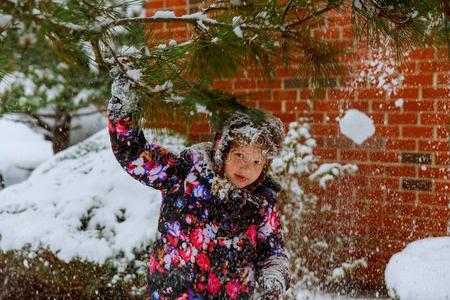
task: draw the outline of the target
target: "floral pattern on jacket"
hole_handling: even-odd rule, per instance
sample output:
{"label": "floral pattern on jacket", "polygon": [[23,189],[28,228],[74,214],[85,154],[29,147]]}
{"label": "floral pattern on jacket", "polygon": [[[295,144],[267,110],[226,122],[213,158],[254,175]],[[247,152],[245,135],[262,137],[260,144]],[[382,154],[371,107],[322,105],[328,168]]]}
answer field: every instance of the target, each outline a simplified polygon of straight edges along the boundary
{"label": "floral pattern on jacket", "polygon": [[[110,134],[113,152],[123,169],[141,183],[161,191],[162,197],[158,227],[161,237],[154,243],[148,263],[147,299],[249,299],[253,298],[257,280],[261,269],[269,258],[274,256],[286,258],[284,243],[280,230],[276,202],[276,195],[280,187],[268,177],[251,192],[244,189],[230,189],[227,202],[210,191],[214,177],[210,163],[214,153],[211,147],[189,147],[177,155],[158,145],[147,142],[142,131],[132,125],[132,120],[130,116],[115,121],[109,120],[108,128]],[[283,287],[287,288],[289,281],[288,269],[283,269]]]}

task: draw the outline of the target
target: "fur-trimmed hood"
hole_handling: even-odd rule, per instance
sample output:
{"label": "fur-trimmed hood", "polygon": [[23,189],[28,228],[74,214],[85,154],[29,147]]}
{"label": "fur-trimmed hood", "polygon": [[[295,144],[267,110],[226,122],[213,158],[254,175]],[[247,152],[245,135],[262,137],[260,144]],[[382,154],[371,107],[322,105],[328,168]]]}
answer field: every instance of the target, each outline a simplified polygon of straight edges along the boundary
{"label": "fur-trimmed hood", "polygon": [[279,154],[285,137],[285,132],[284,125],[280,119],[266,113],[264,119],[258,123],[252,120],[250,116],[242,112],[235,112],[225,123],[222,129],[215,134],[212,144],[213,146],[210,154],[215,174],[223,178],[224,167],[225,161],[233,141],[246,144],[257,144],[262,145],[263,154],[267,157],[267,162],[261,174],[257,180],[246,189],[252,191],[263,182],[267,180],[266,184],[270,183],[279,190],[279,186],[267,173],[273,158]]}

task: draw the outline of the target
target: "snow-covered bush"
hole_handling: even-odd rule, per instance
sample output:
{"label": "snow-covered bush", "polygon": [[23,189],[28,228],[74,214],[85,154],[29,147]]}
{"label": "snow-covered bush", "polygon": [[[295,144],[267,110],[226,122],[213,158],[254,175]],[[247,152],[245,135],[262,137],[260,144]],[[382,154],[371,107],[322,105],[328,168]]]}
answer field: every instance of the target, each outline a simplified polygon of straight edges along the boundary
{"label": "snow-covered bush", "polygon": [[0,191],[3,186],[9,186],[25,180],[30,174],[33,169],[46,160],[50,158],[53,154],[50,142],[45,140],[44,136],[33,131],[25,125],[5,118],[0,118]]}
{"label": "snow-covered bush", "polygon": [[385,274],[385,280],[389,295],[394,299],[450,299],[450,237],[441,237],[427,238],[415,241],[409,244],[400,252],[392,256],[386,267]]}
{"label": "snow-covered bush", "polygon": [[292,287],[289,291],[289,299],[295,299],[296,291],[300,288],[305,288],[313,290],[324,290],[337,287],[357,267],[365,267],[367,262],[363,259],[354,259],[347,261],[348,257],[340,257],[339,252],[352,246],[353,239],[337,231],[333,232],[321,230],[320,225],[333,211],[333,203],[319,197],[314,190],[325,190],[333,180],[344,175],[351,175],[357,171],[357,166],[348,164],[344,165],[336,163],[319,163],[319,158],[312,153],[316,143],[310,133],[310,127],[307,123],[291,122],[286,137],[282,154],[272,162],[272,172],[282,185],[282,191],[279,198],[279,204],[282,215],[281,220],[284,226],[284,235],[287,249],[290,256],[292,280]]}
{"label": "snow-covered bush", "polygon": [[[143,276],[146,272],[147,248],[157,235],[157,224],[160,206],[160,192],[139,183],[123,171],[113,155],[107,130],[105,129],[85,141],[60,152],[34,170],[27,180],[0,191],[0,252],[25,249],[31,253],[48,250],[61,260],[68,263],[74,260],[86,261],[100,265],[108,265],[117,272],[118,276],[114,277],[114,282],[131,279],[137,276]],[[186,140],[166,135],[156,135],[147,137],[175,152],[184,148]]]}

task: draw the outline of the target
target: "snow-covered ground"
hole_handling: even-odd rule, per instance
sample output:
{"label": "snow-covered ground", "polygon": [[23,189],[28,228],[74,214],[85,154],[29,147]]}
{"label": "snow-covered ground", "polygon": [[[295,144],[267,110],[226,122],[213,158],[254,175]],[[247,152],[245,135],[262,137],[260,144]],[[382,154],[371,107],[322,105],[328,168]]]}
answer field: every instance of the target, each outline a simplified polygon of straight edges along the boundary
{"label": "snow-covered ground", "polygon": [[53,155],[52,146],[50,142],[45,140],[43,136],[33,131],[24,124],[19,123],[4,119],[0,119],[0,172],[5,182],[6,187],[24,180],[29,176],[30,172],[43,162],[48,159]]}
{"label": "snow-covered ground", "polygon": [[386,268],[385,275],[385,279],[390,297],[410,300],[439,300],[450,299],[450,237],[440,237],[438,238],[428,238],[412,242],[402,251],[394,255],[390,260]]}
{"label": "snow-covered ground", "polygon": [[[107,130],[105,129],[87,140],[59,153],[38,167],[26,181],[9,187],[0,192],[0,250],[19,249],[27,245],[34,249],[41,247],[50,249],[60,258],[67,261],[76,257],[96,262],[102,262],[123,252],[125,258],[124,263],[134,258],[133,249],[142,250],[155,238],[160,205],[160,193],[137,182],[124,172],[116,161],[112,153]],[[183,146],[184,140],[163,136],[154,139],[173,151],[179,151]]]}

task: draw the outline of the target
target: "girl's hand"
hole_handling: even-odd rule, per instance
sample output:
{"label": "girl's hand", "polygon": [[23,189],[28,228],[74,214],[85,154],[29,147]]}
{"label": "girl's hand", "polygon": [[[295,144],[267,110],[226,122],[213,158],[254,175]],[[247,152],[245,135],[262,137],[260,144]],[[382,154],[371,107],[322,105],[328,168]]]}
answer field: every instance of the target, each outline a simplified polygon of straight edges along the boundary
{"label": "girl's hand", "polygon": [[280,293],[276,291],[271,291],[273,292],[267,292],[262,295],[260,299],[261,300],[276,300],[280,299]]}
{"label": "girl's hand", "polygon": [[259,283],[263,290],[263,294],[261,298],[259,299],[264,300],[277,300],[281,298],[281,295],[283,291],[283,286],[281,282],[274,277],[262,277],[259,279]]}
{"label": "girl's hand", "polygon": [[121,120],[139,110],[140,108],[138,99],[134,93],[130,92],[130,87],[132,84],[124,74],[122,74],[117,65],[110,70],[110,76],[114,79],[111,88],[111,97],[108,104],[107,109],[107,114],[109,118],[113,121]]}

